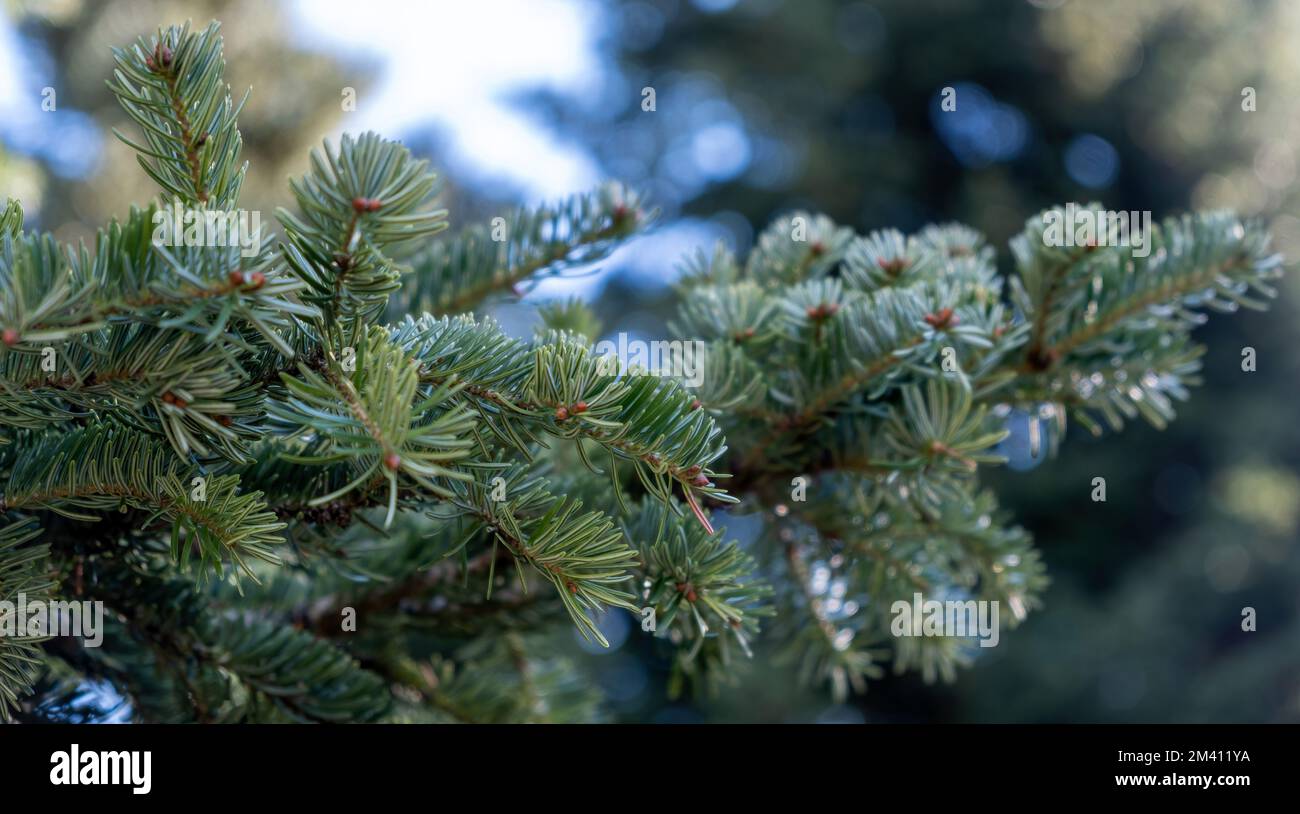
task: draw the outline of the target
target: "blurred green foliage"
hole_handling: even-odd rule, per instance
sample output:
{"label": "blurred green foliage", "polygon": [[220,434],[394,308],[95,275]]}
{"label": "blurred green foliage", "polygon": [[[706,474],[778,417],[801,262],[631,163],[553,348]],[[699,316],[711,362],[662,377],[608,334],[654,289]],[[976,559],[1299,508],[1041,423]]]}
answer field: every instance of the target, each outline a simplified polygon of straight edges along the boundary
{"label": "blurred green foliage", "polygon": [[[675,141],[703,105],[690,95],[710,88],[747,132],[753,157],[745,173],[683,194],[682,212],[716,219],[745,240],[739,221],[759,224],[794,206],[813,206],[852,226],[913,228],[932,220],[958,220],[977,227],[999,245],[1032,213],[1057,200],[1096,198],[1113,209],[1152,210],[1156,218],[1200,207],[1232,207],[1266,221],[1287,258],[1300,256],[1296,130],[1300,125],[1294,43],[1300,35],[1300,8],[1286,2],[1223,3],[1212,1],[984,2],[977,0],[900,0],[874,3],[754,2],[712,14],[687,3],[628,3],[621,6],[628,31],[662,22],[661,32],[624,53],[631,87],[656,86],[658,109],[651,115],[630,98],[620,126],[653,131],[630,139],[619,126],[599,129],[557,108],[560,125],[589,136],[615,167],[669,173]],[[1042,610],[950,686],[925,687],[913,678],[879,681],[852,711],[792,692],[790,678],[765,666],[713,713],[727,720],[1206,721],[1300,721],[1300,550],[1297,546],[1299,430],[1294,419],[1300,370],[1296,280],[1290,275],[1277,308],[1256,321],[1214,320],[1199,338],[1209,346],[1202,385],[1164,433],[1133,424],[1120,439],[1099,443],[1072,427],[1060,461],[1029,473],[998,469],[992,484],[1042,548],[1053,582]],[[938,108],[943,88],[956,88],[957,113],[975,100],[975,121],[948,128]],[[1096,475],[1108,478],[1108,502],[1092,503],[1090,483]],[[1256,372],[1242,371],[1242,348],[1258,353]],[[1241,630],[1245,606],[1259,614],[1255,632]],[[602,314],[616,313],[623,291],[612,290]],[[692,98],[691,110],[673,110],[673,96]]]}

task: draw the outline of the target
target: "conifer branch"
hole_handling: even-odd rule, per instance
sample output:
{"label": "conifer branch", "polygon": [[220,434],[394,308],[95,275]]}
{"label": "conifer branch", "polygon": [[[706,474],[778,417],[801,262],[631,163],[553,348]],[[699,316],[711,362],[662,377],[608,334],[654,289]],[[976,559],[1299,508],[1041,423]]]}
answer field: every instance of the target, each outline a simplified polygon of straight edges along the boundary
{"label": "conifer branch", "polygon": [[726,451],[714,418],[696,406],[697,400],[673,380],[635,374],[622,380],[583,344],[570,338],[550,337],[532,345],[505,336],[488,320],[478,322],[469,317],[433,319],[427,316],[419,321],[409,320],[394,331],[393,339],[421,363],[422,380],[438,388],[455,381],[458,396],[470,402],[497,437],[527,455],[538,433],[597,443],[619,458],[633,462],[647,489],[666,502],[671,494],[670,482],[692,497],[696,493],[718,500],[730,500],[711,480],[718,475],[709,466]]}
{"label": "conifer branch", "polygon": [[284,527],[266,507],[259,492],[240,494],[237,476],[206,476],[180,464],[168,449],[138,433],[111,427],[89,427],[64,433],[42,435],[29,441],[14,463],[4,490],[0,495],[0,509],[49,510],[73,519],[94,522],[98,517],[79,510],[106,511],[125,506],[152,511],[169,522],[173,557],[184,566],[196,554],[201,568],[223,574],[228,559],[236,571],[257,581],[249,560],[277,561],[274,549],[282,541],[276,532]]}
{"label": "conifer branch", "polygon": [[[0,600],[17,606],[21,597],[28,602],[42,602],[48,600],[52,584],[47,573],[48,546],[33,544],[40,532],[35,520],[30,518],[6,523],[0,511]],[[29,691],[36,676],[40,662],[40,643],[44,637],[18,630],[14,619],[5,617],[14,613],[0,613],[0,628],[6,632],[0,638],[0,721],[8,722],[21,697]]]}
{"label": "conifer branch", "polygon": [[[325,143],[291,186],[295,207],[276,210],[283,237],[250,247],[155,240],[157,216],[233,209],[246,172],[216,24],[194,32],[187,23],[116,51],[112,90],[139,132],[125,141],[165,198],[101,229],[88,249],[24,230],[22,207],[10,199],[0,216],[0,600],[21,592],[102,597],[111,609],[102,651],[65,640],[0,639],[0,715],[39,685],[38,717],[67,718],[77,686],[105,679],[125,697],[136,721],[590,721],[599,701],[571,664],[544,651],[540,635],[567,618],[585,638],[605,644],[600,614],[631,610],[673,661],[668,691],[715,690],[733,679],[759,636],[836,695],[862,690],[884,665],[947,679],[970,657],[960,636],[895,637],[889,608],[919,591],[1006,603],[1014,626],[1038,602],[1047,580],[1032,541],[979,485],[981,468],[998,465],[1010,408],[1033,407],[1055,451],[1069,416],[1095,432],[1139,416],[1164,427],[1196,378],[1203,349],[1190,338],[1205,309],[1263,308],[1282,269],[1262,227],[1220,212],[1186,216],[1151,232],[1149,257],[1118,247],[1049,246],[1041,215],[1013,243],[1016,274],[1004,276],[983,236],[959,223],[865,234],[802,210],[776,218],[744,259],[721,246],[684,261],[673,335],[702,342],[701,376],[689,383],[596,355],[601,323],[581,302],[546,305],[536,336],[519,340],[461,310],[607,258],[655,219],[642,196],[617,184],[467,228],[450,240],[433,240],[449,216],[433,206],[437,178],[403,146],[372,133]],[[731,540],[708,506],[745,498],[765,523],[752,542]],[[196,582],[229,569],[236,579],[201,588]]]}
{"label": "conifer branch", "polygon": [[356,356],[354,371],[349,374],[331,354],[314,370],[300,363],[298,377],[281,374],[290,398],[270,403],[267,412],[287,438],[307,435],[323,442],[314,448],[280,453],[283,459],[297,464],[318,465],[344,460],[353,462],[353,479],[341,488],[313,499],[309,505],[320,505],[380,478],[388,484],[388,512],[384,523],[390,526],[397,508],[400,477],[438,496],[449,497],[448,479],[466,479],[470,476],[449,467],[451,463],[469,454],[473,416],[461,406],[442,407],[456,390],[445,385],[417,398],[418,379],[417,362],[389,341],[386,330],[374,328]]}
{"label": "conifer branch", "polygon": [[170,195],[195,206],[226,208],[235,205],[247,166],[237,164],[242,144],[236,121],[248,93],[238,105],[233,104],[224,81],[224,61],[218,23],[214,22],[201,32],[192,33],[188,24],[163,30],[148,40],[141,38],[129,49],[114,49],[115,64],[114,79],[108,85],[126,112],[142,128],[146,143],[137,143],[115,129],[118,138],[138,152],[139,165]]}
{"label": "conifer branch", "polygon": [[336,150],[326,141],[323,151],[312,151],[310,172],[290,184],[301,212],[298,216],[282,208],[276,211],[287,238],[283,253],[290,268],[308,287],[304,299],[320,308],[327,322],[376,319],[381,315],[391,294],[399,289],[402,267],[397,259],[413,242],[427,238],[446,228],[446,211],[425,208],[435,192],[435,175],[429,171],[427,162],[414,160],[406,148],[368,132],[357,138],[345,134]]}
{"label": "conifer branch", "polygon": [[611,182],[592,192],[533,209],[519,208],[509,216],[466,228],[452,240],[433,244],[413,261],[414,272],[403,292],[404,313],[421,311],[437,315],[457,314],[473,309],[495,291],[508,290],[542,276],[558,275],[573,267],[590,264],[605,257],[629,237],[649,227],[657,213],[646,210],[640,194]]}

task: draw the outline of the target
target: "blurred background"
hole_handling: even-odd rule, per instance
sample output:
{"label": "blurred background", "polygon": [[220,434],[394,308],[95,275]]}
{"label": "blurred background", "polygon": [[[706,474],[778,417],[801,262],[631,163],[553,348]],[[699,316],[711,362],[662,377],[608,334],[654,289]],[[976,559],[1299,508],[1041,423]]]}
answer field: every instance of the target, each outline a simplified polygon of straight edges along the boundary
{"label": "blurred background", "polygon": [[[594,303],[608,331],[663,336],[674,266],[686,252],[722,239],[743,252],[770,217],[796,207],[818,210],[861,231],[959,219],[981,230],[1000,247],[1041,207],[1096,199],[1112,210],[1153,210],[1156,219],[1194,208],[1229,207],[1267,222],[1286,257],[1299,258],[1300,4],[1283,0],[883,0],[841,3],[806,0],[461,0],[457,2],[0,0],[0,194],[20,198],[32,224],[73,242],[156,191],[111,129],[125,120],[103,85],[111,70],[111,48],[170,22],[222,20],[232,87],[254,89],[240,120],[251,165],[242,206],[267,212],[289,199],[285,179],[306,169],[306,152],[323,137],[371,128],[401,139],[440,169],[454,224],[479,220],[518,203],[555,199],[614,177],[646,189],[662,209],[661,226],[578,280],[548,280],[519,303],[495,308],[512,330],[527,332],[534,302],[575,293]],[[1209,345],[1202,386],[1163,434],[1139,425],[1098,443],[1073,427],[1058,460],[990,474],[1006,506],[1035,535],[1054,581],[1042,609],[948,685],[925,685],[915,676],[885,678],[851,704],[834,705],[758,654],[736,687],[710,702],[664,700],[665,664],[624,614],[605,620],[613,649],[583,656],[616,721],[1300,721],[1300,457],[1298,283],[1291,274],[1275,309],[1263,316],[1215,317],[1197,337]],[[1089,498],[1095,476],[1108,479],[1107,503]],[[956,89],[957,111],[939,113],[942,89]],[[1241,371],[1242,348],[1258,352],[1257,372]],[[1246,606],[1258,614],[1255,632],[1241,630]],[[654,88],[654,110],[643,110],[644,88]],[[355,90],[355,110],[343,110],[347,88]],[[555,646],[580,649],[566,634]]]}

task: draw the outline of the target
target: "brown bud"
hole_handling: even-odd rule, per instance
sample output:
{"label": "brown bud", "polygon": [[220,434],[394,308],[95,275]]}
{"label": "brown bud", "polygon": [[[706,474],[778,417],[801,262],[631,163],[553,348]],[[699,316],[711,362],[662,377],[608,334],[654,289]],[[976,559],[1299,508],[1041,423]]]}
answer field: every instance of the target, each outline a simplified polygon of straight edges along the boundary
{"label": "brown bud", "polygon": [[11,347],[17,344],[20,339],[20,335],[17,329],[11,328],[4,328],[2,335],[2,340],[5,345]]}
{"label": "brown bud", "polygon": [[588,410],[588,404],[584,401],[577,401],[573,406],[573,413],[580,413],[584,412]]}
{"label": "brown bud", "polygon": [[162,394],[162,399],[165,403],[172,404],[175,402],[175,396],[169,391]]}
{"label": "brown bud", "polygon": [[382,205],[380,201],[372,198],[367,200],[366,210],[369,212],[375,212],[379,211]]}
{"label": "brown bud", "polygon": [[396,471],[401,466],[401,457],[395,452],[391,452],[386,455],[384,462],[385,467],[392,471]]}
{"label": "brown bud", "polygon": [[250,277],[250,281],[253,288],[258,289],[264,285],[266,280],[265,275],[261,272],[254,272]]}
{"label": "brown bud", "polygon": [[701,401],[698,398],[693,400],[690,406],[690,410],[696,410],[701,409],[702,405]]}
{"label": "brown bud", "polygon": [[245,279],[242,271],[234,270],[229,273],[228,278],[229,282],[232,287],[240,287],[244,285]]}
{"label": "brown bud", "polygon": [[557,421],[565,421],[569,416],[569,410],[562,406],[555,410],[555,417]]}
{"label": "brown bud", "polygon": [[823,320],[831,316],[839,310],[839,305],[832,303],[823,303],[813,306],[806,309],[807,318],[817,321]]}
{"label": "brown bud", "polygon": [[352,207],[354,211],[359,213],[367,211],[369,203],[368,199],[359,196],[352,199]]}
{"label": "brown bud", "polygon": [[904,270],[908,264],[906,260],[902,258],[893,258],[889,259],[883,258],[879,258],[877,264],[880,268],[892,276],[896,276]]}
{"label": "brown bud", "polygon": [[936,313],[932,314],[927,314],[924,318],[925,322],[935,328],[941,330],[955,325],[959,320],[954,316],[953,309],[949,307],[945,307]]}
{"label": "brown bud", "polygon": [[704,487],[711,485],[708,477],[704,474],[700,474],[693,479],[692,483],[697,486]]}

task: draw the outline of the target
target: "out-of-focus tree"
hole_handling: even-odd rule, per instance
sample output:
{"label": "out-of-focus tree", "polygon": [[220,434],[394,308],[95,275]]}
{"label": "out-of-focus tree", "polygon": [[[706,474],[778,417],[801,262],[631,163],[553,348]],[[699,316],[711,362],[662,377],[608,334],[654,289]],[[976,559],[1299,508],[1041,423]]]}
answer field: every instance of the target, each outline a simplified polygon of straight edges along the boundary
{"label": "out-of-focus tree", "polygon": [[[291,36],[286,7],[253,0],[208,0],[152,3],[146,12],[129,0],[42,2],[21,1],[8,5],[9,22],[17,32],[24,73],[12,81],[19,98],[10,101],[23,115],[24,133],[11,133],[19,148],[0,137],[0,185],[23,200],[30,219],[65,240],[92,236],[96,225],[113,216],[123,217],[130,203],[151,198],[157,189],[137,167],[134,152],[111,134],[114,127],[125,130],[126,119],[104,82],[113,67],[111,47],[150,32],[162,20],[193,20],[197,26],[219,18],[226,21],[228,78],[236,99],[255,86],[240,116],[244,140],[243,155],[252,168],[241,200],[246,208],[267,213],[268,221],[286,177],[303,171],[316,134],[330,131],[343,115],[343,88],[363,90],[369,78],[364,66],[346,68],[330,55],[309,51]],[[42,109],[44,87],[55,90],[55,110]],[[51,145],[61,140],[72,140],[69,147],[56,150]]]}
{"label": "out-of-focus tree", "polygon": [[[1156,217],[1200,207],[1231,207],[1267,222],[1288,258],[1300,251],[1296,138],[1300,120],[1293,44],[1300,35],[1300,9],[1284,1],[1229,5],[1208,0],[984,2],[980,0],[889,0],[881,3],[636,1],[613,11],[626,76],[598,118],[557,104],[548,109],[559,127],[591,144],[611,173],[646,183],[673,212],[711,218],[744,248],[752,225],[793,207],[812,206],[860,229],[952,219],[972,224],[998,242],[1021,228],[1025,214],[1057,200],[1099,200],[1113,209],[1153,211]],[[997,472],[991,479],[1041,542],[1056,583],[1039,618],[1003,641],[989,670],[954,688],[921,689],[913,682],[885,682],[863,704],[868,718],[1070,719],[1106,717],[1105,684],[1128,666],[1150,677],[1129,687],[1132,714],[1168,720],[1294,719],[1295,667],[1284,643],[1300,612],[1293,603],[1296,547],[1230,510],[1194,511],[1244,472],[1293,474],[1300,459],[1300,433],[1291,417],[1300,370],[1296,282],[1288,278],[1278,310],[1252,323],[1221,321],[1206,330],[1205,385],[1168,431],[1134,428],[1122,444],[1096,444],[1078,427],[1071,427],[1072,463],[1033,473]],[[745,718],[749,699],[767,698],[767,719],[815,717],[816,701],[786,692],[768,672],[740,693],[747,700],[722,715]],[[1274,609],[1267,628],[1246,641],[1231,636],[1241,607],[1254,603]],[[1092,686],[1094,707],[1047,680],[1054,675]],[[1282,513],[1294,496],[1280,486],[1255,498]],[[1109,478],[1108,504],[1091,503],[1088,483],[1098,474]],[[611,286],[602,313],[615,314],[624,291]],[[1238,580],[1221,577],[1232,558],[1247,563]],[[1119,639],[1080,632],[1097,628],[1128,631]],[[1247,346],[1260,362],[1253,373],[1241,368]],[[1227,554],[1207,534],[1241,546]],[[1174,679],[1196,686],[1184,692],[1167,692]],[[1060,656],[1061,641],[1072,642],[1074,659]],[[1020,443],[1023,469],[1037,466]],[[1024,693],[1026,681],[1042,681],[1038,693]],[[1249,709],[1233,705],[1243,693],[1252,697]]]}

